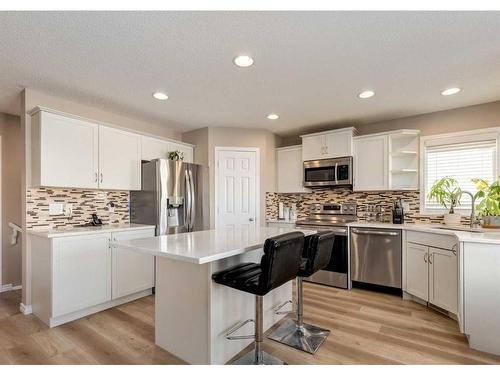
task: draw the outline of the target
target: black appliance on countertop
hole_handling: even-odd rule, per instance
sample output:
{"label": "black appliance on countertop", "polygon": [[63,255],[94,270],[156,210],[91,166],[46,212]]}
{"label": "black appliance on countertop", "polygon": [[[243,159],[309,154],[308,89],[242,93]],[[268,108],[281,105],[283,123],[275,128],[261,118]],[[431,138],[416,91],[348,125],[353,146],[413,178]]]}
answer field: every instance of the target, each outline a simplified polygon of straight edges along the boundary
{"label": "black appliance on countertop", "polygon": [[402,203],[401,198],[394,203],[394,206],[392,212],[392,223],[395,224],[403,224],[404,222],[404,212]]}

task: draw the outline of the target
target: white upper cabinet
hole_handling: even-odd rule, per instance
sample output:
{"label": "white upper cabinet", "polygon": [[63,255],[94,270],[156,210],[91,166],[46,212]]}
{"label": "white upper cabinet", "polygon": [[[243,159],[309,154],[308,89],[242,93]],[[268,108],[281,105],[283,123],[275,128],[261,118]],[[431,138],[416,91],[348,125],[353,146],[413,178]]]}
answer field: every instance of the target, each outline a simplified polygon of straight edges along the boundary
{"label": "white upper cabinet", "polygon": [[99,126],[99,188],[104,189],[129,190],[137,190],[141,189],[141,143],[140,136],[136,134],[104,126]]}
{"label": "white upper cabinet", "polygon": [[164,140],[146,136],[141,136],[141,156],[142,160],[146,160],[149,161],[154,159],[167,158],[168,151],[171,151],[171,147],[170,142]]}
{"label": "white upper cabinet", "polygon": [[93,123],[48,112],[38,111],[32,115],[31,130],[32,154],[32,186],[42,186],[80,188],[98,188],[98,125]]}
{"label": "white upper cabinet", "polygon": [[162,158],[167,158],[168,153],[174,151],[178,151],[182,152],[184,157],[183,161],[191,163],[193,162],[194,158],[193,146],[183,143],[179,143],[151,137],[146,136],[142,136],[141,139],[142,156],[142,160],[150,160]]}
{"label": "white upper cabinet", "polygon": [[168,152],[178,150],[184,154],[184,161],[193,162],[193,146],[188,144],[140,135],[132,132],[101,124],[64,113],[37,107],[31,113],[31,186],[48,186],[52,187],[127,190],[136,190],[141,188],[141,160],[149,160],[157,158],[167,158]]}
{"label": "white upper cabinet", "polygon": [[194,157],[193,146],[181,143],[171,142],[170,142],[169,151],[178,151],[182,152],[184,157],[183,161],[186,162],[191,163],[194,161]]}
{"label": "white upper cabinet", "polygon": [[419,130],[399,130],[388,132],[354,137],[354,177],[353,190],[357,191],[384,190],[418,190],[418,156],[419,134]]}
{"label": "white upper cabinet", "polygon": [[358,137],[354,139],[354,172],[353,191],[388,190],[388,136],[382,136]]}
{"label": "white upper cabinet", "polygon": [[315,160],[349,156],[353,156],[353,137],[356,133],[356,129],[351,127],[318,133],[310,134],[301,136],[302,140],[302,157],[303,161],[308,160]]}
{"label": "white upper cabinet", "polygon": [[303,173],[302,150],[302,146],[292,146],[290,147],[285,147],[276,149],[276,176],[277,180],[276,183],[278,193],[292,193],[309,191],[303,187]]}

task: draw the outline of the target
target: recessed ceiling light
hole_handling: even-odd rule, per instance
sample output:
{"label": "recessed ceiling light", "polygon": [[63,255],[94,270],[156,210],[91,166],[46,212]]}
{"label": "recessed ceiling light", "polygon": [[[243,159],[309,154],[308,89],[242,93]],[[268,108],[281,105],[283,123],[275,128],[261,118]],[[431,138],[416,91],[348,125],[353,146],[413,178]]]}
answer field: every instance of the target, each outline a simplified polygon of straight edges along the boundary
{"label": "recessed ceiling light", "polygon": [[152,94],[153,97],[158,100],[166,100],[168,99],[168,95],[164,92],[158,91]]}
{"label": "recessed ceiling light", "polygon": [[271,114],[270,114],[266,117],[270,120],[275,120],[279,118],[279,115],[273,113]]}
{"label": "recessed ceiling light", "polygon": [[358,94],[358,97],[362,99],[366,99],[374,96],[375,94],[375,92],[370,90],[365,90],[367,91],[362,91],[362,92]]}
{"label": "recessed ceiling light", "polygon": [[461,91],[461,89],[457,87],[452,87],[454,88],[449,88],[442,91],[441,94],[441,95],[446,96],[453,95]]}
{"label": "recessed ceiling light", "polygon": [[249,67],[253,65],[254,61],[251,56],[245,55],[237,55],[233,60],[234,64],[238,66],[238,67],[242,67],[244,68]]}

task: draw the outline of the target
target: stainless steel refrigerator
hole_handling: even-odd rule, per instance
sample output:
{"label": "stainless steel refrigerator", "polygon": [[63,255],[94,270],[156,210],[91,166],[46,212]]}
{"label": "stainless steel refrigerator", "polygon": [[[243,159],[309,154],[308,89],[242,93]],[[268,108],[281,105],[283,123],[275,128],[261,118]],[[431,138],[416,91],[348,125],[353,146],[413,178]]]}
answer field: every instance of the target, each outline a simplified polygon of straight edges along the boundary
{"label": "stainless steel refrigerator", "polygon": [[208,168],[195,164],[163,159],[156,159],[142,164],[142,190],[130,192],[130,223],[156,225],[156,235],[162,235],[196,231],[209,229]]}

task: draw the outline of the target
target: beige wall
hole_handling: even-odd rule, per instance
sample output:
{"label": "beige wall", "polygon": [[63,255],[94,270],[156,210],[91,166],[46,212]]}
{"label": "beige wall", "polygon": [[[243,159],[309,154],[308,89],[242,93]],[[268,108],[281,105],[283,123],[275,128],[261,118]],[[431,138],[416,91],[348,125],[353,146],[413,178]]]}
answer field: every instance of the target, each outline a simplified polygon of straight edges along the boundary
{"label": "beige wall", "polygon": [[[124,128],[140,133],[153,135],[180,140],[182,136],[180,130],[170,128],[168,124],[154,123],[131,117],[123,114],[118,111],[107,108],[72,101],[60,96],[51,95],[30,89],[25,89],[21,94],[21,127],[24,140],[23,147],[24,162],[23,167],[21,192],[22,196],[23,228],[26,228],[26,187],[30,185],[31,173],[30,128],[30,116],[26,114],[37,106],[41,106],[75,115]],[[23,304],[30,305],[31,301],[31,289],[30,248],[29,237],[23,244],[22,272],[23,290]]]}
{"label": "beige wall", "polygon": [[194,159],[194,163],[206,166],[208,166],[209,162],[208,157],[208,146],[209,128],[201,128],[193,131],[182,133],[182,141],[195,145]]}
{"label": "beige wall", "polygon": [[0,284],[6,285],[9,284],[16,286],[21,284],[21,258],[22,246],[21,244],[22,236],[18,236],[18,243],[15,245],[10,245],[11,231],[7,224],[11,222],[21,225],[22,216],[21,205],[21,185],[22,155],[22,141],[20,121],[20,117],[0,113],[1,165],[1,203],[2,207],[1,214],[2,238],[2,277]]}
{"label": "beige wall", "polygon": [[[393,130],[398,129],[417,129],[421,131],[421,135],[430,135],[475,129],[500,126],[500,101],[448,110],[408,117],[392,120],[368,124],[354,125],[361,135]],[[300,138],[297,136],[283,138],[283,145],[289,145],[300,144]],[[329,128],[340,128],[345,126],[333,126]],[[325,130],[330,129],[327,127],[320,130]]]}
{"label": "beige wall", "polygon": [[213,172],[215,169],[215,147],[254,147],[260,149],[260,219],[262,224],[265,219],[265,196],[266,192],[275,190],[275,148],[280,146],[281,139],[274,134],[266,130],[260,129],[244,129],[234,128],[212,127],[189,132],[183,134],[183,141],[196,144],[195,162],[209,166],[210,170],[210,222],[211,228],[215,227],[215,175]]}

